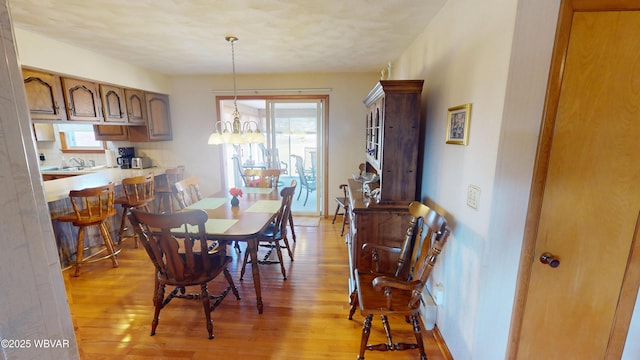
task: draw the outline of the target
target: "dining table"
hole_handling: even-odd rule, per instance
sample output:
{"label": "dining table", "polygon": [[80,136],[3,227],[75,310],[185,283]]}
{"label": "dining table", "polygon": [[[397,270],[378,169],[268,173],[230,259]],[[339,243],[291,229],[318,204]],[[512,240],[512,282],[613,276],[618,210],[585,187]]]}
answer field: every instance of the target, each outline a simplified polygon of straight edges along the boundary
{"label": "dining table", "polygon": [[258,246],[258,235],[273,221],[281,206],[281,197],[277,188],[242,188],[243,193],[238,206],[231,206],[230,202],[231,198],[226,192],[217,193],[191,204],[187,209],[201,209],[208,213],[208,219],[205,225],[207,239],[218,241],[221,246],[227,246],[236,241],[247,243],[246,251],[248,251],[251,261],[252,274],[256,296],[258,313],[263,314],[263,305],[261,292],[260,275],[257,256]]}

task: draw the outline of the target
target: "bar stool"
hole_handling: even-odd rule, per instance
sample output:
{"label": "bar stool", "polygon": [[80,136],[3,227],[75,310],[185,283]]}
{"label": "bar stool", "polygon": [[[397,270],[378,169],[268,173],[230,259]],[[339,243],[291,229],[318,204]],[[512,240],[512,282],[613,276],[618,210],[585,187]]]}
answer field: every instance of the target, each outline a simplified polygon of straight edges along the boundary
{"label": "bar stool", "polygon": [[[347,188],[347,184],[342,184],[338,187],[343,190],[344,197],[336,197],[335,200],[337,204],[336,210],[331,224],[334,224],[338,215],[342,215],[343,219],[342,225],[341,236],[345,235],[344,234],[345,227],[348,223],[348,205]],[[344,210],[341,212],[340,210]]]}
{"label": "bar stool", "polygon": [[179,181],[183,180],[185,167],[181,165],[166,170],[165,173],[166,182],[155,187],[155,194],[159,197],[158,204],[157,213],[167,213],[165,212],[174,213],[173,188],[174,184]]}
{"label": "bar stool", "polygon": [[[114,185],[111,183],[108,185],[80,190],[74,190],[70,191],[69,196],[73,211],[57,218],[58,221],[65,222],[71,222],[74,226],[79,227],[77,242],[77,246],[74,277],[79,277],[81,264],[111,258],[114,267],[118,267],[117,255],[122,249],[116,250],[111,236],[107,220],[117,214],[114,203]],[[90,257],[84,260],[84,236],[86,227],[98,225],[106,248],[107,254],[99,258],[95,258]]]}
{"label": "bar stool", "polygon": [[[122,240],[123,233],[126,229],[125,223],[130,209],[135,208],[139,208],[143,209],[147,212],[151,212],[150,205],[154,200],[154,176],[151,174],[127,178],[122,180],[122,185],[125,196],[116,198],[114,203],[121,205],[123,209],[123,213],[120,225],[119,234],[119,244]],[[139,248],[138,237],[134,233],[135,248]]]}

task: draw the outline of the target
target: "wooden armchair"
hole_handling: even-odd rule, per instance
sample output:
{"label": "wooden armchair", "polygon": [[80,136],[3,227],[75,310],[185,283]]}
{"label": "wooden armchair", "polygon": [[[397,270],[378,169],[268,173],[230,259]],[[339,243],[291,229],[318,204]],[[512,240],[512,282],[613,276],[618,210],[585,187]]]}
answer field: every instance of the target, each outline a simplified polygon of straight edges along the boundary
{"label": "wooden armchair", "polygon": [[[200,297],[203,305],[209,339],[213,338],[213,325],[210,314],[226,296],[230,289],[239,301],[240,296],[227,267],[232,258],[226,254],[226,246],[219,246],[214,242],[201,241],[206,238],[205,226],[208,216],[204,210],[185,210],[170,214],[153,214],[133,209],[128,217],[155,267],[156,273],[154,296],[155,311],[150,334],[154,336],[159,320],[159,313],[174,297],[191,299]],[[220,273],[224,274],[228,285],[220,295],[209,295],[207,283],[216,278]],[[184,294],[185,287],[200,285],[200,293],[190,294]],[[167,285],[176,287],[165,299],[165,289]]]}
{"label": "wooden armchair", "polygon": [[[364,244],[362,249],[371,251],[373,269],[355,269],[356,290],[351,296],[351,305],[349,319],[351,319],[358,305],[365,319],[362,332],[361,344],[358,359],[364,359],[365,350],[389,351],[419,349],[421,359],[426,360],[419,318],[420,305],[423,301],[422,292],[438,257],[450,233],[446,219],[430,208],[418,202],[412,202],[409,207],[410,219],[402,248],[393,248],[372,244]],[[404,315],[408,322],[412,322],[416,343],[394,343],[387,316],[393,314]],[[379,344],[368,344],[373,314],[380,313],[382,322],[388,342]],[[379,252],[391,252],[398,255],[395,273],[387,274],[378,272],[380,268],[377,262]]]}

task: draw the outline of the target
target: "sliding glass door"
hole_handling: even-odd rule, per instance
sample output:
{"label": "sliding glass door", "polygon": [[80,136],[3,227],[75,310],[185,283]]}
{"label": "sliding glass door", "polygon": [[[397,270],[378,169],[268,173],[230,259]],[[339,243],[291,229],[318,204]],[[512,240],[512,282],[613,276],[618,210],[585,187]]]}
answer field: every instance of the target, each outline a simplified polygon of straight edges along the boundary
{"label": "sliding glass door", "polygon": [[[225,163],[227,184],[233,186],[243,186],[242,172],[247,168],[279,168],[281,172],[279,187],[288,186],[294,178],[297,183],[296,193],[293,200],[292,211],[297,214],[316,215],[323,213],[324,150],[323,137],[325,106],[325,97],[312,98],[306,95],[302,98],[279,96],[259,98],[238,97],[237,103],[242,122],[255,122],[260,130],[265,132],[266,142],[262,144],[225,145]],[[218,102],[219,109],[223,110],[221,115],[224,120],[230,119],[233,111],[233,100],[219,97]]]}

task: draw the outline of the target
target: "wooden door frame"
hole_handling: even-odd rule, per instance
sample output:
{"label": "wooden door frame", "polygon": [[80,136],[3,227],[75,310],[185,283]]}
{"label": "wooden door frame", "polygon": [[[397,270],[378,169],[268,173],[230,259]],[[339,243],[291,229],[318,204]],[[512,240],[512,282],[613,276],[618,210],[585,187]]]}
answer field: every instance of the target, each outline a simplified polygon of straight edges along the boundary
{"label": "wooden door frame", "polygon": [[[532,269],[536,260],[535,247],[548,168],[565,62],[567,54],[573,16],[575,12],[590,11],[640,10],[640,4],[630,4],[624,0],[562,0],[559,13],[554,46],[551,61],[546,94],[531,187],[518,275],[507,350],[507,359],[516,359]],[[640,282],[640,221],[638,221],[632,242],[618,302],[608,343],[607,358],[620,358],[623,352]]]}
{"label": "wooden door frame", "polygon": [[[322,159],[322,164],[317,164],[322,167],[322,191],[321,200],[320,217],[326,218],[330,215],[328,210],[328,175],[329,171],[328,156],[328,151],[329,141],[328,137],[329,125],[329,94],[310,94],[308,95],[237,95],[236,100],[278,100],[282,101],[291,100],[321,100],[323,103],[322,114],[324,117],[320,136],[323,150]],[[220,105],[222,101],[234,100],[234,96],[228,95],[215,96],[215,102],[219,119],[224,119],[223,113],[224,111]],[[220,161],[220,173],[224,174],[226,170],[223,152],[219,151]],[[225,178],[222,179],[224,186],[228,186]]]}

